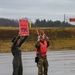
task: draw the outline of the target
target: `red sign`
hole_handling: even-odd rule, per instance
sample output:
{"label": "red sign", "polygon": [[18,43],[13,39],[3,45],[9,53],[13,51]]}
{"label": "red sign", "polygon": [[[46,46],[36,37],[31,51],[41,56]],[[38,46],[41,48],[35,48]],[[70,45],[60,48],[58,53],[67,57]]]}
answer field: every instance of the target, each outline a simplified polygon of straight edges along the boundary
{"label": "red sign", "polygon": [[28,36],[29,34],[28,21],[27,19],[20,19],[19,22],[19,32],[20,36]]}
{"label": "red sign", "polygon": [[71,22],[75,22],[75,18],[70,18],[69,21]]}

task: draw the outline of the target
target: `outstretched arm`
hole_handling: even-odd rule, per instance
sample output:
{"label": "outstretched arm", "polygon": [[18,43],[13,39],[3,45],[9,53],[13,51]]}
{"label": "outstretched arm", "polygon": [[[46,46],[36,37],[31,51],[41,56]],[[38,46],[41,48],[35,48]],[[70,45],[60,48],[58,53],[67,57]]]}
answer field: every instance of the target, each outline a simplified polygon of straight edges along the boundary
{"label": "outstretched arm", "polygon": [[18,37],[14,37],[12,41],[15,45],[17,42],[20,37],[21,36],[16,36]]}
{"label": "outstretched arm", "polygon": [[49,38],[44,32],[43,30],[42,32],[45,37],[46,42],[47,40],[47,46],[48,48],[50,44],[49,39]]}
{"label": "outstretched arm", "polygon": [[20,42],[19,46],[21,46],[26,40],[28,36],[24,36],[24,37]]}
{"label": "outstretched arm", "polygon": [[38,36],[40,35],[38,29],[36,29],[36,32]]}

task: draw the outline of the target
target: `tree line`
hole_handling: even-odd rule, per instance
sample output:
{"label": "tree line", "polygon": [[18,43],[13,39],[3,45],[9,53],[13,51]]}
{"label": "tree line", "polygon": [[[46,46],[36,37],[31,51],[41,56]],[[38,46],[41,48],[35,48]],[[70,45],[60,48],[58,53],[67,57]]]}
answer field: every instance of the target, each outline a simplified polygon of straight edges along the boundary
{"label": "tree line", "polygon": [[[67,22],[62,21],[62,22],[58,20],[55,21],[49,20],[46,21],[45,19],[43,20],[35,19],[37,20],[33,23],[34,22],[31,23],[32,27],[75,27],[75,26]],[[4,18],[0,18],[0,26],[5,26],[14,27],[18,27],[19,25],[19,21],[17,20]]]}
{"label": "tree line", "polygon": [[9,19],[5,18],[0,18],[0,26],[4,26],[15,27],[19,25],[18,20]]}

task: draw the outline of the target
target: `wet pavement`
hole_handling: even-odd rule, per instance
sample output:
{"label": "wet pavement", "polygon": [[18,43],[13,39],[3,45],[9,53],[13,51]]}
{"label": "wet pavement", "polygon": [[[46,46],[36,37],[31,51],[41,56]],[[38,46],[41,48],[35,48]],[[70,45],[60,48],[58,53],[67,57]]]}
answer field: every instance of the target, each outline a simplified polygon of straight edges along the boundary
{"label": "wet pavement", "polygon": [[[48,75],[75,75],[75,50],[71,50],[65,51],[67,50],[63,51],[48,51],[47,56],[48,54],[47,58],[48,56],[49,68],[48,67],[49,71],[48,69]],[[36,64],[34,61],[36,60],[34,60],[35,58],[35,52],[23,52],[22,55],[23,69],[23,75],[39,75],[37,74],[38,70]],[[12,75],[13,70],[12,65],[12,63],[13,57],[11,53],[0,53],[0,75]]]}

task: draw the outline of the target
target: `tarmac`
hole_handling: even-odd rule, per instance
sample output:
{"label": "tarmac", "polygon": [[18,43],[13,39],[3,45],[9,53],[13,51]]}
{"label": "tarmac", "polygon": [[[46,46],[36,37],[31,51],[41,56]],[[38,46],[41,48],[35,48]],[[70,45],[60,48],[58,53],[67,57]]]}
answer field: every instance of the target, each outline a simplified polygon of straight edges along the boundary
{"label": "tarmac", "polygon": [[[48,75],[75,75],[75,50],[65,50],[63,51],[59,50],[61,51],[48,51],[47,54],[48,61],[49,65],[48,70]],[[35,54],[37,53],[33,52],[22,52],[22,56],[23,68],[23,75],[38,75],[38,71],[37,64],[35,62],[35,57],[36,55]],[[13,70],[12,63],[13,57],[11,53],[0,53],[0,75],[12,75]]]}

